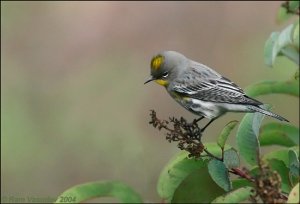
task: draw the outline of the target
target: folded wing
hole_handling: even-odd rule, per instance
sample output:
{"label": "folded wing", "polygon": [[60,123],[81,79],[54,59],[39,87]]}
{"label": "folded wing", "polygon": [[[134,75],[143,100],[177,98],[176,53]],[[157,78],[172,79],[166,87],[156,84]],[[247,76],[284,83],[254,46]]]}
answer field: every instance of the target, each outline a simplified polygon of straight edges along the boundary
{"label": "folded wing", "polygon": [[262,103],[245,95],[242,89],[228,79],[222,76],[208,67],[199,63],[193,62],[191,66],[189,71],[184,73],[176,80],[172,82],[171,89],[179,94],[191,97],[200,100],[221,103],[241,104],[258,106],[262,104]]}

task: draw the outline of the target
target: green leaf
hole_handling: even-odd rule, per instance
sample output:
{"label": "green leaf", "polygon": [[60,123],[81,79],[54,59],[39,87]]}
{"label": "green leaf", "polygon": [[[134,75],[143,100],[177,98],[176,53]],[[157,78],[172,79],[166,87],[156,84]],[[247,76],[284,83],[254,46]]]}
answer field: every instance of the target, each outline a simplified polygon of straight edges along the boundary
{"label": "green leaf", "polygon": [[224,194],[226,192],[214,182],[210,176],[206,167],[205,167],[198,169],[193,172],[186,177],[180,184],[174,193],[171,203],[209,203],[214,199],[219,196]]}
{"label": "green leaf", "polygon": [[281,53],[289,59],[299,65],[299,51],[294,48],[296,47],[291,46],[287,46],[281,49]]}
{"label": "green leaf", "polygon": [[[286,55],[288,57],[297,64],[299,65],[299,40],[294,37],[296,30],[297,32],[297,27],[299,23],[299,21],[297,21],[297,22],[288,26],[283,30],[280,32],[273,32],[265,44],[264,54],[265,58],[265,63],[269,66],[273,66],[275,60],[277,55],[282,54]],[[285,48],[289,47],[287,53],[286,49],[283,54],[282,51]]]}
{"label": "green leaf", "polygon": [[274,123],[269,123],[262,126],[260,129],[259,141],[261,146],[272,145],[277,144],[275,145],[280,145],[290,147],[292,146],[299,145],[299,128],[296,127],[292,125],[283,123],[278,123],[272,122]]}
{"label": "green leaf", "polygon": [[[263,156],[263,160],[268,161],[268,162],[273,170],[275,170],[280,174],[282,181],[282,190],[287,193],[288,192],[291,190],[289,174],[289,150],[293,150],[297,152],[299,152],[299,146],[294,146],[296,147],[289,148],[285,148],[274,151],[271,152],[266,154]],[[293,183],[296,179],[294,178],[291,178],[291,179]]]}
{"label": "green leaf", "polygon": [[237,144],[240,154],[245,160],[249,164],[253,165],[257,164],[257,159],[259,156],[259,145],[258,136],[259,128],[264,116],[262,114],[258,113],[247,113],[242,120],[239,126],[237,133]]}
{"label": "green leaf", "polygon": [[225,151],[224,152],[224,162],[225,166],[229,169],[239,167],[240,163],[239,157],[236,150],[233,148],[229,149]]}
{"label": "green leaf", "polygon": [[299,1],[295,0],[291,0],[287,2],[290,3],[288,5],[289,9],[293,12],[297,12],[295,11],[299,10]]}
{"label": "green leaf", "polygon": [[[283,3],[279,9],[277,15],[277,22],[280,23],[287,20],[288,19],[292,16],[294,16],[294,14],[288,12],[288,10],[292,12],[296,12],[299,8],[299,1],[287,1]],[[286,7],[287,5],[288,7],[288,8]]]}
{"label": "green leaf", "polygon": [[299,177],[299,162],[297,154],[294,150],[289,150],[288,155],[289,153],[289,165],[290,173],[294,176]]}
{"label": "green leaf", "polygon": [[277,14],[277,18],[276,19],[278,23],[281,23],[287,20],[292,16],[293,16],[293,14],[287,13],[287,8],[283,7],[280,7]]}
{"label": "green leaf", "polygon": [[218,138],[218,142],[217,140],[218,145],[222,148],[224,148],[224,146],[230,133],[236,125],[237,125],[238,121],[230,121],[223,129],[221,133]]}
{"label": "green leaf", "polygon": [[250,196],[252,194],[251,190],[254,188],[250,187],[243,187],[238,189],[237,189],[228,193],[227,194],[216,198],[216,199],[211,202],[213,203],[240,203],[247,200]]}
{"label": "green leaf", "polygon": [[276,56],[279,54],[273,51],[277,41],[278,41],[279,36],[279,32],[272,32],[270,36],[266,42],[264,48],[264,60],[265,64],[272,67]]}
{"label": "green leaf", "polygon": [[299,40],[299,18],[298,21],[294,23],[293,28],[292,35],[294,36],[292,36],[294,44],[298,50],[298,56],[299,54],[299,43],[300,45]]}
{"label": "green leaf", "polygon": [[297,80],[291,80],[289,81],[264,81],[251,85],[245,89],[246,94],[249,96],[254,97],[262,95],[273,94],[278,94],[278,93],[282,94],[286,94],[299,97],[299,81]]}
{"label": "green leaf", "polygon": [[173,197],[173,195],[175,191],[183,180],[190,174],[194,171],[201,168],[205,167],[207,161],[201,159],[197,160],[193,159],[188,159],[188,157],[189,153],[185,151],[182,151],[172,159],[169,162],[165,167],[161,173],[159,177],[157,189],[160,196],[163,199],[167,202],[170,202]]}
{"label": "green leaf", "polygon": [[291,188],[290,184],[289,183],[289,170],[284,163],[285,162],[275,159],[269,159],[268,162],[272,170],[274,170],[278,172],[281,178],[282,185],[281,186],[282,191],[286,193],[290,192]]}
{"label": "green leaf", "polygon": [[263,156],[263,159],[266,160],[275,159],[283,161],[287,168],[289,165],[289,156],[288,154],[289,150],[293,150],[297,152],[298,155],[299,153],[299,146],[295,146],[291,148],[282,148],[268,153]]}
{"label": "green leaf", "polygon": [[232,189],[232,185],[230,180],[229,178],[229,174],[228,170],[223,162],[216,159],[213,159],[209,161],[208,166],[208,171],[211,177],[216,183],[217,184],[226,191],[228,191]]}
{"label": "green leaf", "polygon": [[246,186],[252,187],[254,186],[253,183],[252,183],[246,179],[241,178],[237,178],[239,179],[232,180],[232,183],[233,189],[237,189],[243,187],[248,187]]}
{"label": "green leaf", "polygon": [[288,197],[287,203],[299,203],[299,183],[297,183],[290,193]]}
{"label": "green leaf", "polygon": [[[206,169],[207,161],[208,160],[198,159],[197,160],[188,158],[189,152],[182,151],[169,161],[160,174],[158,182],[157,189],[159,196],[167,202],[170,202],[172,199],[176,190],[185,179],[191,174],[195,171],[204,168]],[[221,149],[217,144],[213,143],[207,143],[203,145],[208,149],[208,151],[216,156],[221,156]],[[225,149],[230,148],[226,144]]]}
{"label": "green leaf", "polygon": [[[286,193],[288,193],[291,189],[289,177],[289,170],[286,166],[282,160],[274,159],[270,159],[266,160],[263,160],[267,162],[270,168],[270,171],[275,171],[280,175],[281,181],[281,190]],[[260,170],[258,166],[256,166],[249,172],[253,175],[258,175],[260,174]],[[294,180],[293,181],[294,183]]]}
{"label": "green leaf", "polygon": [[98,182],[93,182],[77,185],[72,187],[61,194],[56,201],[56,203],[65,203],[66,201],[61,199],[64,198],[71,198],[71,203],[80,203],[89,199],[92,199],[96,197],[114,197],[118,199],[123,203],[139,203],[143,202],[141,198],[133,189],[121,182],[113,181],[102,181]]}

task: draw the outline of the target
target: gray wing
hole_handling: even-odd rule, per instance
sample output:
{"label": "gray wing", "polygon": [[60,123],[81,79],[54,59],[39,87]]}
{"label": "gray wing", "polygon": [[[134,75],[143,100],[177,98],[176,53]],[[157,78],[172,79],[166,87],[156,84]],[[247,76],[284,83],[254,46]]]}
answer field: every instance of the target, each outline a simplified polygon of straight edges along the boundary
{"label": "gray wing", "polygon": [[206,66],[195,62],[193,62],[189,70],[181,74],[182,75],[172,82],[170,89],[182,95],[189,96],[189,97],[205,101],[208,101],[222,103],[245,104],[250,105],[261,105],[262,103],[245,95],[242,89],[228,79],[222,76],[213,70]]}

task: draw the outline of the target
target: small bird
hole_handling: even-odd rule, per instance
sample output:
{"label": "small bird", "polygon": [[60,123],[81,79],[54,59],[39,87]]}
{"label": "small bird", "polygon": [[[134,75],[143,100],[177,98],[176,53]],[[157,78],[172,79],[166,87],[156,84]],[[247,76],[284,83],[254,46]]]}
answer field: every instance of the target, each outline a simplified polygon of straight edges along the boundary
{"label": "small bird", "polygon": [[258,112],[275,118],[282,121],[290,122],[282,117],[265,109],[264,108],[261,102],[246,95],[242,89],[234,83],[207,66],[192,60],[177,52],[173,51],[163,51],[152,58],[150,66],[151,68],[151,77],[144,84],[153,81],[165,87],[168,93],[182,106],[191,112],[201,117],[195,121],[197,122],[205,118],[211,119],[201,130],[203,131],[215,120],[227,112]]}

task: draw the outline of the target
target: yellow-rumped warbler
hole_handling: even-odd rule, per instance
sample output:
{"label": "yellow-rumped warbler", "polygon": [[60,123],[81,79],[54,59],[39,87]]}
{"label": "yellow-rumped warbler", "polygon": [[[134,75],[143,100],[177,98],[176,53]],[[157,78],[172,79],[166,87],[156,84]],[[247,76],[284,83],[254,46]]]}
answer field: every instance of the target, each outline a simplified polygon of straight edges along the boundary
{"label": "yellow-rumped warbler", "polygon": [[207,117],[211,120],[202,128],[202,131],[217,118],[228,112],[259,112],[282,121],[289,121],[284,118],[263,108],[263,103],[247,96],[242,89],[235,84],[212,69],[202,64],[189,59],[183,55],[174,51],[163,51],[151,59],[151,78],[145,82],[145,84],[151,81],[154,81],[165,87],[169,94],[181,105],[188,110],[201,117],[197,121]]}

